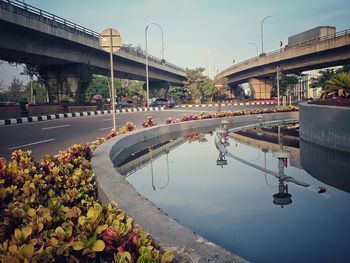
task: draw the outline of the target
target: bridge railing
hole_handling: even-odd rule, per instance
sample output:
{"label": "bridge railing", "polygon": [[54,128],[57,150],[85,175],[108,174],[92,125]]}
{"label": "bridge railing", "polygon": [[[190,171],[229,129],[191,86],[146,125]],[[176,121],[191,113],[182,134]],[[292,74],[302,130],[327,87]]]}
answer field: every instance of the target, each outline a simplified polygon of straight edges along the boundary
{"label": "bridge railing", "polygon": [[[100,35],[99,33],[58,16],[49,12],[43,10],[23,2],[24,1],[12,0],[0,0],[1,8],[5,8],[9,10],[10,5],[16,8],[18,8],[28,13],[24,14],[33,14],[37,15],[42,18],[41,21],[49,20],[51,25],[61,25],[64,30],[68,28],[75,31],[93,38],[98,42]],[[146,58],[146,53],[144,49],[138,48],[133,47],[129,44],[130,45],[123,44],[121,50],[125,52],[142,58]],[[186,70],[176,65],[168,62],[167,62],[152,55],[148,54],[148,57],[150,61],[163,65],[170,68],[184,72]],[[12,11],[16,12],[15,8]],[[5,5],[1,4],[5,2]]]}
{"label": "bridge railing", "polygon": [[345,35],[350,35],[350,29],[346,29],[346,30],[339,31],[335,33],[330,34],[310,40],[302,42],[299,43],[291,46],[287,46],[284,48],[277,49],[248,59],[242,61],[236,64],[225,69],[217,75],[222,75],[230,71],[233,67],[237,67],[244,64],[248,63],[252,61],[257,60],[262,57],[273,55],[278,53],[279,54],[282,52],[287,51],[294,48],[302,48],[307,47],[318,42],[324,41],[326,40],[335,39],[339,37],[341,37]]}
{"label": "bridge railing", "polygon": [[50,20],[53,22],[55,22],[71,28],[81,32],[82,33],[93,36],[98,38],[100,34],[92,30],[79,25],[73,22],[67,20],[61,17],[30,5],[21,1],[15,0],[0,0],[7,3],[9,3],[8,4],[24,10],[33,14],[39,15],[39,16]]}

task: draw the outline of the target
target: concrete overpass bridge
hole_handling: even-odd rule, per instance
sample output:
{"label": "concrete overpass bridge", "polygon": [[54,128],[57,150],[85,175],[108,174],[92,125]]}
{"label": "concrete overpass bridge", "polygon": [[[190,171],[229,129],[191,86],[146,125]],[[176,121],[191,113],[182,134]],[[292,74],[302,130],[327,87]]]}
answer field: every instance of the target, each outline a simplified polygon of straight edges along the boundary
{"label": "concrete overpass bridge", "polygon": [[281,68],[284,73],[297,74],[309,70],[342,65],[350,63],[350,28],[336,33],[288,47],[280,49],[245,60],[228,68],[217,74],[217,78],[228,77],[228,83],[232,88],[241,83],[249,82],[252,91],[255,98],[271,98],[272,83],[271,78],[276,75],[277,67]]}
{"label": "concrete overpass bridge", "polygon": [[[7,61],[39,66],[40,70],[45,73],[52,83],[58,84],[63,92],[68,90],[74,93],[79,87],[79,77],[76,73],[79,69],[78,65],[90,65],[94,73],[106,75],[110,75],[109,54],[99,48],[99,33],[98,33],[40,9],[16,0],[0,0],[0,59]],[[114,54],[115,77],[145,81],[146,77],[145,66],[146,52],[138,48],[134,48],[130,45],[123,45],[121,49]],[[150,88],[155,82],[166,81],[173,85],[182,85],[185,78],[185,69],[150,55],[148,56]]]}

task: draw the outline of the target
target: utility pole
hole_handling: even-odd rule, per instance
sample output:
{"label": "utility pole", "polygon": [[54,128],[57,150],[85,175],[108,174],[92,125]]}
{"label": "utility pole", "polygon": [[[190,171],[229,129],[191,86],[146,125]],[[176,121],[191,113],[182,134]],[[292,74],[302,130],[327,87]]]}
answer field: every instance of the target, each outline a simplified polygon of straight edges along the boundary
{"label": "utility pole", "polygon": [[279,66],[276,67],[277,81],[277,106],[281,105],[280,104],[280,86],[279,81],[280,75],[279,77],[280,70]]}

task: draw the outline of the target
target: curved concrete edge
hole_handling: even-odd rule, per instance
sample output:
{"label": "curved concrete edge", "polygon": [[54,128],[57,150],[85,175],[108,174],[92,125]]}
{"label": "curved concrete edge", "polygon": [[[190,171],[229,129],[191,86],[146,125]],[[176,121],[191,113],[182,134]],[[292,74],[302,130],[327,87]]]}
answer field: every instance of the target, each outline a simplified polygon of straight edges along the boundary
{"label": "curved concrete edge", "polygon": [[[232,126],[237,127],[257,123],[257,119],[256,115],[249,115],[230,118],[222,118],[187,122],[167,125],[163,125],[141,130],[116,137],[104,143],[98,147],[94,153],[92,160],[92,166],[97,183],[99,200],[104,204],[111,203],[116,204],[132,217],[136,223],[141,225],[151,236],[154,241],[164,250],[173,249],[175,254],[176,262],[247,262],[247,261],[194,233],[193,230],[189,229],[170,217],[150,201],[139,194],[132,185],[127,182],[115,169],[112,161],[119,156],[121,161],[127,157],[127,153],[129,148],[138,143],[170,133],[187,135],[185,134],[196,133],[195,129],[206,127],[213,128],[218,127],[223,119],[231,120]],[[275,113],[262,115],[265,121],[289,119],[298,119],[298,112],[288,112],[284,113]]]}
{"label": "curved concrete edge", "polygon": [[302,103],[299,105],[300,109],[300,138],[306,141],[329,148],[350,153],[350,122],[348,121],[350,118],[350,107],[344,107],[321,105]]}

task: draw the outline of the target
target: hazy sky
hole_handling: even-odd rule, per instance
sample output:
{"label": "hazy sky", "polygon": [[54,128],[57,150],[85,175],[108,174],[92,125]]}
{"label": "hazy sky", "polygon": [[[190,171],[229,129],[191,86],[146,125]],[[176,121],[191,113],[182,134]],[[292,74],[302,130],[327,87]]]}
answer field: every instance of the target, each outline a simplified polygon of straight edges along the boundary
{"label": "hazy sky", "polygon": [[[209,63],[212,74],[232,65],[233,58],[237,62],[256,56],[256,48],[248,42],[256,43],[261,53],[261,34],[260,27],[262,19],[268,15],[274,15],[274,17],[267,19],[264,24],[264,51],[268,52],[278,48],[280,40],[287,44],[288,36],[322,25],[336,26],[338,31],[350,28],[350,13],[349,0],[243,0],[110,0],[26,0],[27,3],[50,12],[98,32],[109,27],[117,29],[122,35],[124,43],[129,44],[145,46],[145,26],[151,22],[159,23],[163,28],[164,33],[165,59],[179,66],[193,68],[198,66],[208,68]],[[161,37],[159,28],[151,24],[149,31],[149,49],[151,54],[159,57],[161,50]],[[0,80],[3,79],[7,83],[12,80],[16,68],[9,69],[3,63],[0,67]]]}

